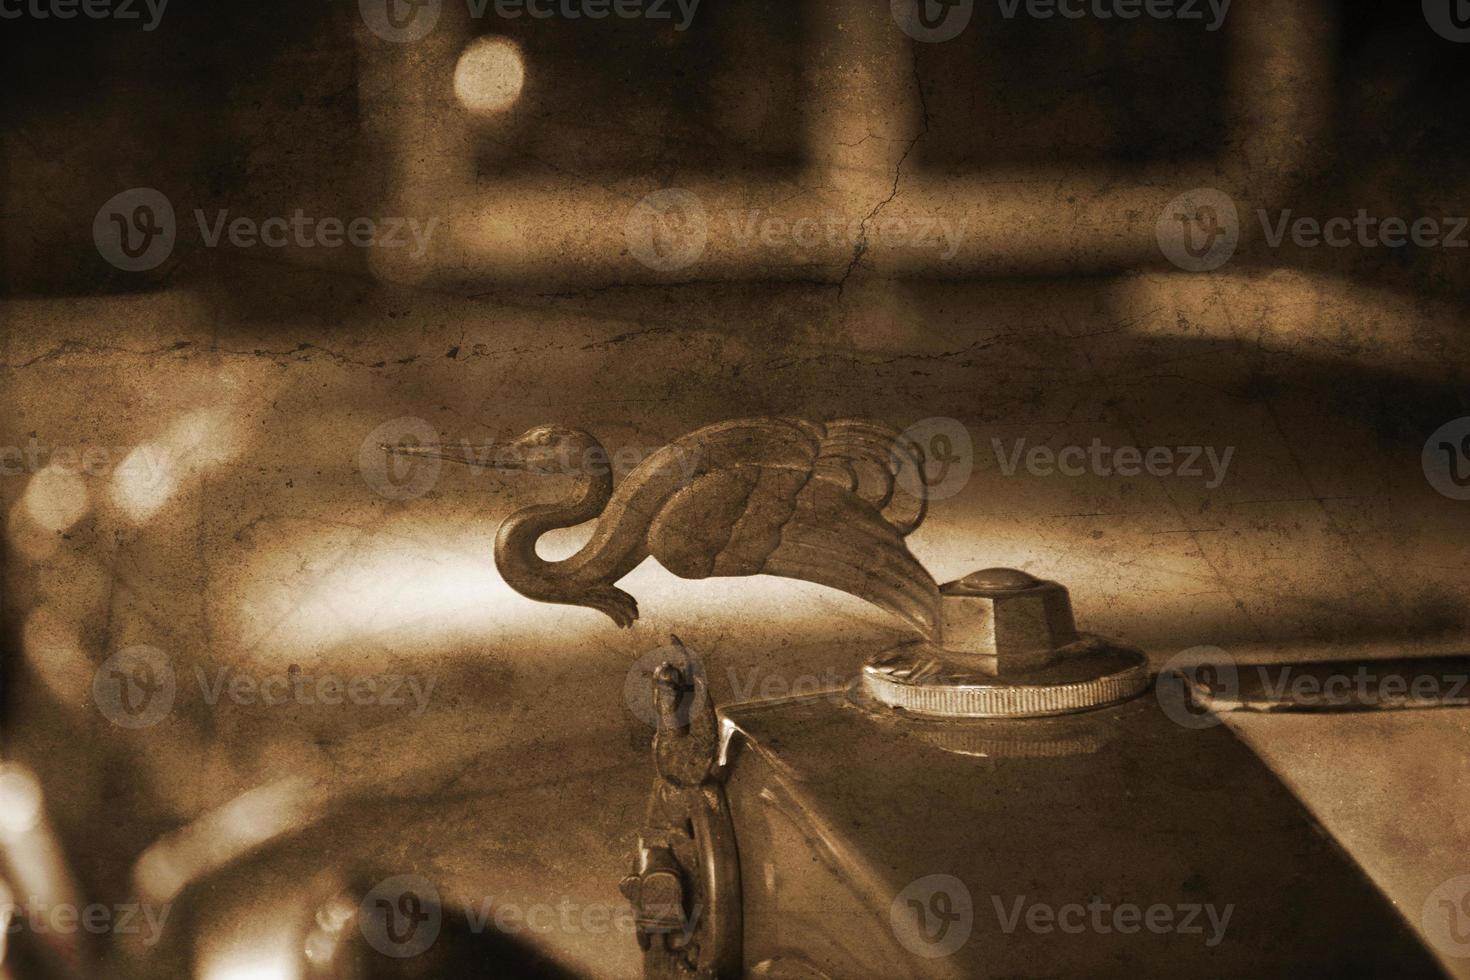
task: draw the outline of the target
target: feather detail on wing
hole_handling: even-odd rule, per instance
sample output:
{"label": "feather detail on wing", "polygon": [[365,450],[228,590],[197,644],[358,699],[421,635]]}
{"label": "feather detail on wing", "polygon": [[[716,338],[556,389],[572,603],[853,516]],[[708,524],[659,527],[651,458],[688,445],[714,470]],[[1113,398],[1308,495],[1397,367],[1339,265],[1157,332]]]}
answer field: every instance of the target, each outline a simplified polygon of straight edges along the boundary
{"label": "feather detail on wing", "polygon": [[820,480],[813,480],[797,495],[793,514],[782,530],[780,543],[761,565],[764,573],[815,582],[853,594],[897,615],[931,641],[940,638],[940,593],[932,577],[907,549],[901,533],[865,500]]}
{"label": "feather detail on wing", "polygon": [[913,441],[886,424],[862,419],[842,419],[828,423],[818,451],[814,474],[819,478],[845,486],[879,510],[885,520],[903,536],[912,532],[922,521],[926,513],[927,499],[923,450]]}
{"label": "feather detail on wing", "polygon": [[649,549],[671,572],[687,578],[768,574],[814,582],[858,596],[900,617],[924,636],[937,640],[940,602],[937,584],[907,549],[902,532],[878,508],[889,505],[893,487],[875,489],[873,478],[861,471],[872,462],[871,445],[863,435],[849,444],[869,447],[855,454],[842,442],[834,443],[826,458],[834,475],[819,475],[817,461],[805,468],[786,465],[739,465],[703,475],[670,499],[649,529]]}

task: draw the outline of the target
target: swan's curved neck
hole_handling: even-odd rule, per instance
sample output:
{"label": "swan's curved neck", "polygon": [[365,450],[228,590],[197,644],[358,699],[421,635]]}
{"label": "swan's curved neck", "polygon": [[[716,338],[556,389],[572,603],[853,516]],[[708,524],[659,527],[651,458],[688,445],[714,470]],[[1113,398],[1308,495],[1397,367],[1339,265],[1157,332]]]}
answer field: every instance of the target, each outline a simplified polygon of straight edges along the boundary
{"label": "swan's curved neck", "polygon": [[613,476],[601,446],[588,435],[585,450],[572,459],[575,466],[589,459],[602,462],[577,475],[577,487],[565,500],[557,503],[531,506],[514,513],[503,522],[497,535],[495,546],[496,565],[505,581],[521,594],[537,599],[556,600],[580,589],[582,584],[574,581],[575,559],[552,562],[539,558],[535,546],[541,536],[551,530],[579,525],[602,514],[613,494]]}

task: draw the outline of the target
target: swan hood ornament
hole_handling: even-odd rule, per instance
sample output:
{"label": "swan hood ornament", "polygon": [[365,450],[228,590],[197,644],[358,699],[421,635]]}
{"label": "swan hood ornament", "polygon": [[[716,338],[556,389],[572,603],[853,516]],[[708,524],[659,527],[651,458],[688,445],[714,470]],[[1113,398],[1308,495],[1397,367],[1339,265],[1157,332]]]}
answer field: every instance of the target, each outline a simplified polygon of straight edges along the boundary
{"label": "swan hood ornament", "polygon": [[[940,592],[933,578],[908,550],[905,540],[926,514],[926,472],[922,448],[892,427],[871,420],[841,419],[824,424],[776,416],[725,421],[696,430],[649,455],[615,487],[608,455],[596,438],[583,430],[554,425],[537,426],[514,441],[492,465],[495,469],[573,475],[578,484],[562,502],[531,506],[511,514],[501,525],[495,543],[496,566],[506,582],[520,594],[539,601],[585,606],[603,612],[622,628],[638,619],[637,600],[615,584],[651,555],[677,576],[690,579],[767,574],[817,583],[855,595],[895,615],[927,640],[940,640]],[[573,555],[561,561],[544,561],[536,552],[537,539],[549,531],[596,519],[591,539]],[[467,447],[384,445],[387,452],[474,464]]]}

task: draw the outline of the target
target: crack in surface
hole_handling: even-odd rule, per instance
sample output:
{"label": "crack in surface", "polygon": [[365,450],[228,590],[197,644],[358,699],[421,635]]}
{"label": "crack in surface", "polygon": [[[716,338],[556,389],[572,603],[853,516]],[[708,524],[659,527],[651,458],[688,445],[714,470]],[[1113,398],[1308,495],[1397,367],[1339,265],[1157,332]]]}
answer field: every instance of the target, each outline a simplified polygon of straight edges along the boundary
{"label": "crack in surface", "polygon": [[840,298],[848,281],[859,265],[868,248],[867,230],[869,225],[883,208],[897,197],[904,165],[920,141],[928,134],[930,127],[930,115],[924,88],[919,72],[918,47],[914,50],[912,63],[914,84],[920,103],[922,124],[920,129],[912,138],[895,165],[893,181],[889,195],[878,203],[860,222],[858,240],[854,246],[853,256],[837,286],[837,291]]}

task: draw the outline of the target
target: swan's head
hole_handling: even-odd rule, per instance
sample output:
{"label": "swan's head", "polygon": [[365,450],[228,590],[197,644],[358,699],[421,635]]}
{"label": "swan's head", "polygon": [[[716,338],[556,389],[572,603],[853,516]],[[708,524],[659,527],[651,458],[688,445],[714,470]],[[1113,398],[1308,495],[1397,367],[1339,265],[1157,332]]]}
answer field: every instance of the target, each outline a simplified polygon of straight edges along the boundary
{"label": "swan's head", "polygon": [[547,475],[574,475],[605,470],[608,465],[606,454],[598,442],[586,432],[558,425],[542,425],[531,429],[511,442],[503,453],[498,454],[497,465],[501,469],[520,470]]}
{"label": "swan's head", "polygon": [[381,444],[383,451],[399,455],[440,459],[467,464],[479,468],[553,475],[604,475],[610,472],[607,454],[594,437],[583,431],[557,425],[542,425],[534,428],[508,443],[474,445],[466,440],[457,445],[441,444],[422,445],[408,444]]}

